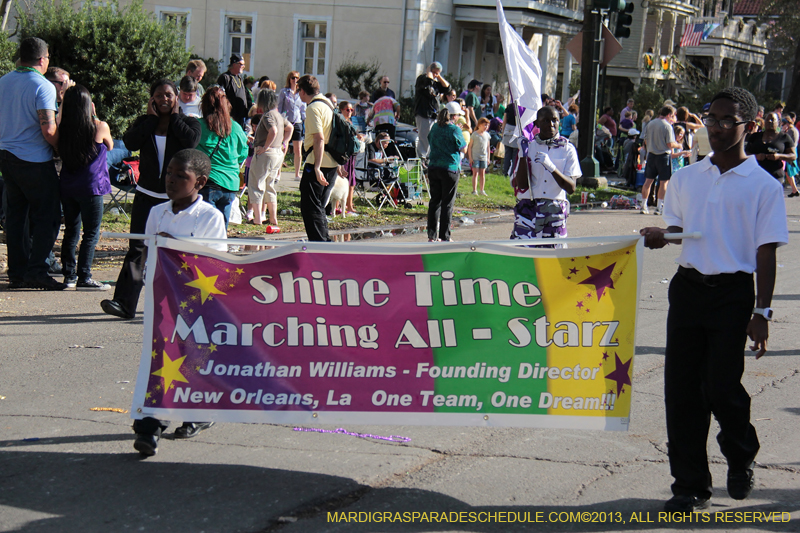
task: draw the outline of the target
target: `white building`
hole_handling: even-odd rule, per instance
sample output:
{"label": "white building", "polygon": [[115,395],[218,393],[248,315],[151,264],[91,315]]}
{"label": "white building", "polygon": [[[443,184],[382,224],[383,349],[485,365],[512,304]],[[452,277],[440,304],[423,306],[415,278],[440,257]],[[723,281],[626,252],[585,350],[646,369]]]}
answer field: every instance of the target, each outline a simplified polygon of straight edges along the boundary
{"label": "white building", "polygon": [[[317,76],[324,92],[337,90],[336,69],[345,58],[355,54],[358,61],[378,60],[383,74],[390,76],[392,89],[400,96],[413,87],[415,79],[433,60],[442,63],[444,73],[466,82],[474,78],[497,86],[507,81],[494,0],[357,0],[344,4],[329,0],[232,0],[225,2],[210,0],[145,0],[145,6],[163,20],[185,29],[187,47],[199,56],[220,58],[226,63],[232,51],[242,53],[246,61],[246,72],[255,76],[268,75],[281,87],[288,71],[294,70]],[[539,53],[546,75],[543,84],[545,92],[554,93],[559,73],[568,59],[563,45],[581,29],[583,0],[506,0],[505,5],[508,20]]]}

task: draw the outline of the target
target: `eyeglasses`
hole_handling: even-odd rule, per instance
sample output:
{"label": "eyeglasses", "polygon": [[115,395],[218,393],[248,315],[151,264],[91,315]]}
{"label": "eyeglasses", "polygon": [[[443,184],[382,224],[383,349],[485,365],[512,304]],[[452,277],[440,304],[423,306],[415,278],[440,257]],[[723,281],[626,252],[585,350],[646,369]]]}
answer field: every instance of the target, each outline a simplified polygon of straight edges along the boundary
{"label": "eyeglasses", "polygon": [[299,80],[300,77],[298,76],[293,76],[289,79],[295,80]]}
{"label": "eyeglasses", "polygon": [[343,109],[343,112],[354,112],[354,108],[350,107]]}
{"label": "eyeglasses", "polygon": [[722,129],[729,130],[739,125],[746,124],[750,121],[735,121],[730,119],[726,119],[718,120],[712,117],[703,117],[702,121],[705,126],[710,128],[718,124]]}

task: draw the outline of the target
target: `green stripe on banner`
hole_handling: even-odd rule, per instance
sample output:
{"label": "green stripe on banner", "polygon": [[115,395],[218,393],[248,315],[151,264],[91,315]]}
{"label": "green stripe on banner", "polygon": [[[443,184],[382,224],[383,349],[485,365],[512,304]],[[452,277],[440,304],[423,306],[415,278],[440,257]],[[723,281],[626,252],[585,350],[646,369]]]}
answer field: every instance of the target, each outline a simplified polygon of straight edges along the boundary
{"label": "green stripe on banner", "polygon": [[[531,293],[531,285],[538,287],[533,259],[472,252],[471,253],[427,254],[423,256],[426,271],[440,274],[431,278],[432,306],[428,308],[428,319],[437,321],[440,332],[441,347],[433,347],[434,365],[426,371],[435,379],[435,395],[430,398],[436,412],[475,412],[469,405],[474,401],[482,404],[481,413],[547,414],[547,409],[538,409],[539,393],[547,391],[547,379],[518,378],[521,362],[547,367],[547,349],[533,342],[524,347],[512,346],[517,340],[508,323],[515,319],[535,337],[534,322],[545,314],[541,299],[536,305],[528,306],[518,303],[520,293]],[[536,296],[521,299],[529,305],[537,300]]]}

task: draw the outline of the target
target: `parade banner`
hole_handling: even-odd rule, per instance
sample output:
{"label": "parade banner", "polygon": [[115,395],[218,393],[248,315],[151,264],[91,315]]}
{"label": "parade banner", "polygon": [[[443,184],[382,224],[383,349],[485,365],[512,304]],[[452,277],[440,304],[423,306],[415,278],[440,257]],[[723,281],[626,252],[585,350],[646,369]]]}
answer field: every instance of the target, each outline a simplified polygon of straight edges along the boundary
{"label": "parade banner", "polygon": [[643,244],[639,237],[600,238],[603,243],[581,246],[580,239],[562,239],[570,248],[548,249],[520,246],[520,241],[505,243],[387,244],[347,243],[289,243],[244,257],[217,251],[192,243],[157,236],[148,253],[143,350],[133,404],[133,416],[196,421],[341,424],[468,425],[627,430],[630,413],[635,332]]}

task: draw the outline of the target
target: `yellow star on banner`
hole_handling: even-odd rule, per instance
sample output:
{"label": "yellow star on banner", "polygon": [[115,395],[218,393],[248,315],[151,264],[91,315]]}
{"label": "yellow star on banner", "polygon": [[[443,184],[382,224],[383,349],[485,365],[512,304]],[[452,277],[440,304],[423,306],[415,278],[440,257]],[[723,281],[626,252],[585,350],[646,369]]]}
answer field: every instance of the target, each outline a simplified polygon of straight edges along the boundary
{"label": "yellow star on banner", "polygon": [[195,258],[193,259],[198,259],[198,256],[196,255],[192,256]]}
{"label": "yellow star on banner", "polygon": [[235,274],[244,274],[244,270],[241,268],[237,268],[235,272],[237,273]]}
{"label": "yellow star on banner", "polygon": [[151,354],[151,358],[155,358],[157,354],[156,350],[152,350]]}
{"label": "yellow star on banner", "polygon": [[164,342],[168,342],[169,341],[168,337],[164,337]]}
{"label": "yellow star on banner", "polygon": [[201,292],[201,304],[204,304],[209,297],[213,294],[216,294],[227,295],[215,287],[215,283],[218,277],[217,275],[211,276],[205,276],[199,268],[200,267],[195,266],[198,278],[185,284],[185,285],[199,289]]}
{"label": "yellow star on banner", "polygon": [[181,275],[183,272],[179,269],[176,274],[179,275]]}
{"label": "yellow star on banner", "polygon": [[190,270],[190,266],[184,260],[181,265],[181,269]]}
{"label": "yellow star on banner", "polygon": [[234,283],[230,283],[229,286],[230,287],[232,288],[236,286],[235,285]]}
{"label": "yellow star on banner", "polygon": [[209,352],[216,352],[217,350],[217,346],[214,344],[212,343],[208,345]]}
{"label": "yellow star on banner", "polygon": [[152,393],[148,392],[147,391],[145,395],[146,399],[150,399],[151,398],[151,394]]}
{"label": "yellow star on banner", "polygon": [[171,360],[165,350],[162,352],[163,360],[163,367],[151,373],[164,379],[165,385],[165,389],[169,389],[173,382],[174,381],[178,381],[188,383],[188,381],[180,372],[180,367],[187,356],[183,356],[175,360]]}
{"label": "yellow star on banner", "polygon": [[188,303],[186,301],[182,301],[179,306],[181,309],[185,309],[187,307]]}

